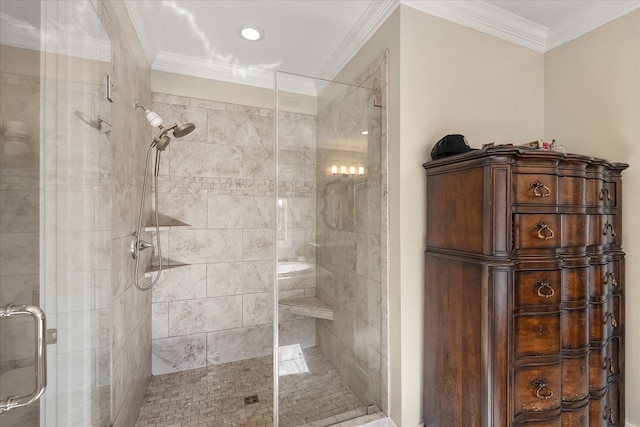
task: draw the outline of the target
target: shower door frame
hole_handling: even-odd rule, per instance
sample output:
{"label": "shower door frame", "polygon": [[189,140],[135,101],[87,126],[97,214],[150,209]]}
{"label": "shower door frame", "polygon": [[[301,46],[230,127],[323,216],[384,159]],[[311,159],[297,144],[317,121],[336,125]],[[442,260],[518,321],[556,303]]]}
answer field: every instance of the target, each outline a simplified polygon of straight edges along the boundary
{"label": "shower door frame", "polygon": [[[362,72],[361,76],[366,76],[358,78],[359,85],[347,84],[335,81],[329,81],[285,72],[277,71],[274,78],[275,101],[274,114],[275,143],[274,154],[275,161],[274,170],[275,181],[274,188],[274,198],[276,217],[276,223],[274,235],[275,249],[273,274],[274,278],[274,319],[273,356],[274,426],[278,426],[281,412],[279,406],[280,395],[281,391],[279,377],[280,320],[278,278],[279,250],[278,244],[279,234],[278,227],[281,221],[279,217],[280,185],[280,142],[281,138],[280,127],[280,95],[283,90],[283,86],[279,80],[279,76],[290,76],[307,79],[312,82],[320,83],[323,90],[327,85],[336,84],[350,90],[366,89],[370,91],[373,106],[379,109],[380,163],[379,167],[381,200],[380,201],[380,278],[381,298],[380,302],[379,383],[380,388],[379,401],[374,403],[383,413],[388,413],[389,404],[388,355],[388,316],[381,311],[387,310],[388,304],[388,246],[387,242],[388,200],[387,196],[382,190],[386,188],[388,180],[387,125],[382,121],[387,119],[386,111],[387,97],[387,73],[388,51],[381,56]],[[316,229],[320,220],[316,217]],[[316,204],[319,197],[316,189]],[[316,169],[320,168],[320,164],[316,164]],[[325,171],[320,173],[329,173],[332,171]],[[371,88],[365,85],[372,84]],[[286,223],[286,218],[281,222]]]}
{"label": "shower door frame", "polygon": [[[25,186],[32,184],[38,200],[37,206],[16,204],[9,207],[8,212],[34,218],[35,243],[32,254],[22,251],[25,247],[16,244],[14,257],[7,256],[2,263],[21,273],[36,276],[31,298],[14,301],[14,310],[30,311],[20,308],[23,304],[41,307],[44,313],[41,329],[47,328],[38,339],[48,364],[36,371],[40,381],[48,382],[43,395],[30,405],[39,408],[39,414],[33,414],[40,426],[53,426],[90,420],[92,425],[108,426],[111,422],[110,346],[111,312],[110,296],[111,258],[111,154],[108,149],[98,147],[111,146],[105,132],[94,129],[74,111],[93,117],[100,115],[110,120],[111,106],[98,100],[104,97],[104,77],[111,69],[111,42],[99,18],[96,0],[79,0],[63,3],[43,0],[16,4],[22,9],[6,7],[7,37],[2,46],[14,66],[1,71],[18,90],[28,80],[39,81],[36,94],[29,99],[2,100],[14,106],[13,117],[4,115],[0,148],[8,174],[14,169],[18,170],[17,181],[6,180],[1,191],[20,193]],[[32,145],[23,153],[7,151],[7,120],[14,120],[14,127],[27,127]],[[20,342],[14,340],[2,342],[10,350],[25,346]],[[96,248],[109,249],[105,260]],[[100,370],[99,360],[109,366],[108,370]],[[60,30],[74,26],[78,32]],[[11,286],[6,275],[2,286]],[[12,424],[13,415],[3,420]],[[27,272],[25,260],[33,268]],[[4,288],[9,298],[10,287]],[[2,322],[14,322],[6,318]]]}

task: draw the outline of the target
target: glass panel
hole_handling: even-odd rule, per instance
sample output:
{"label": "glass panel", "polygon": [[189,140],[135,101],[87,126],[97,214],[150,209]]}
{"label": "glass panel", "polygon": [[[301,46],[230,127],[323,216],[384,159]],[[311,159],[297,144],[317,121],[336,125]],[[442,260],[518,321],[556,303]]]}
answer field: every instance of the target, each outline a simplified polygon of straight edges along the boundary
{"label": "glass panel", "polygon": [[313,423],[328,425],[367,414],[371,405],[381,406],[380,330],[381,250],[381,110],[374,105],[375,90],[278,72],[277,79],[277,141],[278,163],[277,202],[278,243],[277,247],[278,353],[277,358],[279,427]]}
{"label": "glass panel", "polygon": [[[104,78],[111,68],[111,46],[91,0],[63,1],[2,1],[0,56],[0,302],[3,306],[10,303],[40,306],[46,313],[49,340],[47,347],[47,390],[38,403],[4,413],[1,420],[2,426],[110,425],[111,213],[111,178],[110,105],[104,98]],[[6,318],[0,321],[0,399],[30,392],[33,388],[35,373],[33,320]]]}

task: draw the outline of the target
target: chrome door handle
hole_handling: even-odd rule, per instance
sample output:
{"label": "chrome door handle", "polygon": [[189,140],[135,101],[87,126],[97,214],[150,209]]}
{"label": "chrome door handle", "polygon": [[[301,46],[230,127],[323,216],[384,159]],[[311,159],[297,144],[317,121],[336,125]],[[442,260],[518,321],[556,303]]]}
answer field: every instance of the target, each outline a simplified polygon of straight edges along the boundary
{"label": "chrome door handle", "polygon": [[41,397],[45,390],[47,377],[45,336],[46,326],[46,318],[44,313],[39,307],[23,305],[17,306],[10,304],[4,308],[0,308],[0,318],[8,318],[14,316],[30,315],[35,320],[37,333],[35,338],[36,348],[36,355],[35,390],[28,395],[20,396],[10,396],[4,401],[0,401],[0,415],[12,409],[22,407],[31,404]]}

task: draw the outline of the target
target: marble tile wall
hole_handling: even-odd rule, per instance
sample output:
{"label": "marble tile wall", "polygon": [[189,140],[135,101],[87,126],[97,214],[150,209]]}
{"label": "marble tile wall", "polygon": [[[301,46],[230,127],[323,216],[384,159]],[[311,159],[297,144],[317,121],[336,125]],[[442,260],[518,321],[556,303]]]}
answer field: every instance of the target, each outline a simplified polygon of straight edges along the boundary
{"label": "marble tile wall", "polygon": [[[274,110],[200,99],[155,93],[152,108],[168,122],[192,122],[197,126],[194,132],[178,140],[173,140],[162,156],[159,180],[159,212],[165,221],[187,223],[186,227],[168,227],[160,231],[163,265],[187,265],[165,270],[152,292],[153,316],[152,346],[154,375],[196,368],[271,354],[273,343],[273,261],[275,254],[275,235],[276,209],[274,201],[275,164],[274,151]],[[305,259],[314,263],[315,249],[309,243],[315,241],[315,116],[288,113],[284,120],[289,143],[278,155],[286,159],[280,173],[285,177],[280,191],[288,202],[288,231],[277,236],[288,243],[284,258]],[[299,342],[305,347],[315,345],[315,319],[289,316],[280,325],[280,334],[286,342]],[[314,295],[315,281],[291,284],[284,295]]]}
{"label": "marble tile wall", "polygon": [[[133,284],[134,262],[129,252],[131,234],[136,228],[139,205],[142,193],[144,163],[147,149],[152,141],[152,130],[141,111],[134,108],[136,101],[148,106],[152,104],[150,84],[150,69],[124,4],[114,0],[102,0],[98,2],[100,19],[112,41],[113,67],[111,73],[114,86],[112,110],[112,167],[111,202],[112,224],[110,250],[112,270],[110,297],[113,311],[111,351],[112,403],[112,419],[114,427],[134,425],[151,377],[151,293],[139,291]],[[140,282],[145,286],[144,272],[151,263],[151,253],[142,256]],[[149,184],[144,209],[144,218],[149,218],[151,208]],[[143,238],[149,242],[151,236],[143,232]]]}
{"label": "marble tile wall", "polygon": [[[387,172],[385,111],[386,99],[386,54],[366,69],[354,84],[362,87],[328,87],[330,98],[323,100],[318,115],[317,183],[317,267],[326,274],[318,275],[316,295],[334,309],[334,320],[317,320],[317,334],[318,346],[353,392],[366,404],[378,405],[384,410],[388,410],[386,341],[387,337],[386,303],[387,299],[386,278],[387,273],[386,234],[387,202],[386,192]],[[331,174],[331,165],[365,166],[365,176],[345,176]],[[383,108],[373,105],[376,96]],[[362,130],[367,130],[369,135],[361,136]]]}

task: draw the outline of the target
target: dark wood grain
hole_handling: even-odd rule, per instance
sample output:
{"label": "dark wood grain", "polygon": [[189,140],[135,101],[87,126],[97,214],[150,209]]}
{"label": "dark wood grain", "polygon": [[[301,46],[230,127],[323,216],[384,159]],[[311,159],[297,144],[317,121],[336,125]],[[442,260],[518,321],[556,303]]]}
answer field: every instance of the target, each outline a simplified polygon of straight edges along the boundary
{"label": "dark wood grain", "polygon": [[579,155],[525,150],[508,146],[500,146],[424,163],[427,174],[427,241],[425,268],[424,415],[425,427],[507,427],[511,426],[558,427],[624,425],[624,295],[625,283],[622,244],[622,172],[628,165]]}

